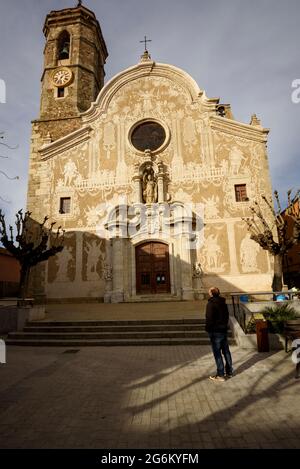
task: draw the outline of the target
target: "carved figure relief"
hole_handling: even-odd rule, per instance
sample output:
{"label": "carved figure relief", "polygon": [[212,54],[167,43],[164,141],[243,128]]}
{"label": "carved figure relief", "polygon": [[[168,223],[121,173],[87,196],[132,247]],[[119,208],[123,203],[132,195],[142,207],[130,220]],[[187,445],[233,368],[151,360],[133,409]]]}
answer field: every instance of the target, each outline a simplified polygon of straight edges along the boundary
{"label": "carved figure relief", "polygon": [[214,195],[206,199],[204,197],[203,199],[205,215],[206,218],[210,218],[214,219],[219,217],[219,208],[220,204],[219,197]]}
{"label": "carved figure relief", "polygon": [[60,255],[55,257],[55,260],[58,266],[58,271],[56,275],[55,280],[57,282],[66,282],[70,280],[68,274],[69,263],[73,260],[72,248],[67,246],[65,246],[63,250],[60,254]]}
{"label": "carved figure relief", "polygon": [[106,152],[106,155],[107,159],[110,159],[111,152],[115,147],[115,127],[113,123],[109,122],[105,124],[104,131],[103,146]]}
{"label": "carved figure relief", "polygon": [[191,153],[193,152],[193,147],[197,142],[197,140],[195,130],[195,124],[194,119],[190,116],[188,116],[183,122],[183,139],[184,143],[186,146],[188,151]]}
{"label": "carved figure relief", "polygon": [[224,255],[222,251],[221,247],[218,241],[218,234],[210,234],[207,238],[201,254],[203,258],[206,270],[213,272],[221,272],[225,270],[225,263],[221,263]]}
{"label": "carved figure relief", "polygon": [[104,211],[103,204],[99,204],[99,205],[93,207],[89,207],[89,205],[85,211],[86,218],[86,222],[87,226],[96,226],[99,222],[100,218],[104,216]]}
{"label": "carved figure relief", "polygon": [[75,163],[73,160],[69,159],[67,163],[65,164],[63,172],[64,174],[64,185],[67,186],[71,185],[72,182],[74,178],[78,175],[78,171]]}
{"label": "carved figure relief", "polygon": [[101,250],[101,241],[100,243],[96,240],[92,240],[88,242],[87,241],[84,249],[87,255],[86,274],[87,281],[97,281],[100,277],[98,273],[97,268],[99,261],[101,261],[101,266],[103,263],[105,258],[105,254]]}
{"label": "carved figure relief", "polygon": [[229,154],[230,166],[230,171],[232,175],[238,175],[241,169],[242,162],[246,160],[244,156],[242,151],[236,146],[234,146],[231,150]]}
{"label": "carved figure relief", "polygon": [[98,128],[95,132],[89,143],[88,150],[88,178],[92,178],[91,179],[95,178],[99,170],[100,150],[100,142],[102,135],[102,129]]}
{"label": "carved figure relief", "polygon": [[224,175],[225,177],[228,173],[229,169],[229,164],[228,160],[224,159],[223,158],[220,162],[220,166],[222,170],[222,172]]}
{"label": "carved figure relief", "polygon": [[143,102],[143,110],[145,114],[147,114],[151,112],[153,106],[152,103],[152,93],[147,89],[144,90],[140,92],[140,97],[142,98]]}
{"label": "carved figure relief", "polygon": [[192,195],[191,195],[184,191],[183,190],[181,187],[174,195],[173,200],[187,203],[191,203],[192,201]]}
{"label": "carved figure relief", "polygon": [[250,238],[250,233],[247,233],[241,243],[240,248],[240,258],[242,270],[245,273],[256,272],[260,272],[257,263],[257,256],[260,250],[259,245]]}

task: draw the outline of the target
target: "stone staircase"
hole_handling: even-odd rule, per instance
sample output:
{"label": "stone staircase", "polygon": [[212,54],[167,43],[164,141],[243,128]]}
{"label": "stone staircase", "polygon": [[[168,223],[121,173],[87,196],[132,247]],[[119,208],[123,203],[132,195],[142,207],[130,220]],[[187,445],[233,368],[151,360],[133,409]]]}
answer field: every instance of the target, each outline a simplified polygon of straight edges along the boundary
{"label": "stone staircase", "polygon": [[[92,320],[68,321],[42,321],[28,322],[22,332],[17,332],[9,333],[6,343],[7,345],[38,346],[61,346],[65,347],[100,346],[121,346],[144,345],[208,345],[210,342],[204,328],[205,323],[204,319],[172,319],[156,320],[117,320],[111,321],[107,320],[97,321]],[[229,343],[235,344],[230,330],[229,335]]]}

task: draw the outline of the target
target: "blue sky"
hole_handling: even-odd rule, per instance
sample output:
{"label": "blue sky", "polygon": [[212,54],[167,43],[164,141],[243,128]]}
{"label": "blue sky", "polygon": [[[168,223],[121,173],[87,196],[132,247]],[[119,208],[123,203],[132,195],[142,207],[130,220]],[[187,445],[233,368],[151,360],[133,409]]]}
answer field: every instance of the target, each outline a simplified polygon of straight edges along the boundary
{"label": "blue sky", "polygon": [[[268,148],[272,183],[283,195],[287,189],[300,187],[300,134],[299,130],[300,104],[293,104],[291,98],[293,80],[300,78],[300,35],[299,28],[300,0],[251,0],[158,0],[85,0],[84,4],[94,11],[100,23],[109,53],[106,66],[106,81],[122,70],[138,62],[144,46],[138,42],[146,35],[152,39],[149,50],[154,60],[175,65],[189,73],[206,92],[209,97],[220,97],[222,102],[231,104],[235,118],[248,124],[252,113],[256,113],[265,127],[271,129]],[[20,179],[10,181],[0,172],[0,196],[10,202],[0,201],[0,206],[9,216],[26,204],[27,178],[31,120],[37,118],[39,113],[40,80],[42,71],[44,39],[42,29],[46,14],[50,11],[76,5],[76,0],[11,0],[1,3],[0,32],[0,45],[1,51],[0,78],[6,82],[6,103],[0,103],[0,130],[5,131],[5,142],[11,145],[18,145],[17,150],[9,150],[0,145],[0,155],[10,157],[5,159],[0,158],[0,171],[5,171],[11,177],[18,175]]]}

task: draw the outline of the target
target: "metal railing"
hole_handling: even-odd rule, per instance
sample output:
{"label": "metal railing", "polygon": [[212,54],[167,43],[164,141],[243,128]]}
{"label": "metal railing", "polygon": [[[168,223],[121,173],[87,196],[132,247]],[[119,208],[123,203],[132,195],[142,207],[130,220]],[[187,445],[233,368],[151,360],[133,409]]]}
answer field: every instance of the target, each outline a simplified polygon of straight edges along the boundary
{"label": "metal railing", "polygon": [[278,291],[274,292],[266,291],[264,292],[234,292],[230,294],[232,303],[233,311],[234,316],[242,328],[245,333],[246,327],[246,318],[248,310],[245,305],[254,301],[259,301],[261,300],[256,298],[255,300],[251,299],[254,297],[261,296],[270,296],[270,299],[265,299],[260,301],[279,301],[290,301],[294,299],[294,297],[299,297],[300,292],[288,291]]}

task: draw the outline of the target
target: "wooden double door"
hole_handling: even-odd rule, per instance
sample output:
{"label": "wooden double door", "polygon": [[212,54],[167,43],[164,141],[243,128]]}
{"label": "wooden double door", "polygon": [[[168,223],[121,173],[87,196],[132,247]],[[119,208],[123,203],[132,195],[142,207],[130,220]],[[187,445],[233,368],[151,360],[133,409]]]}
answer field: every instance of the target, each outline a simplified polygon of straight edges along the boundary
{"label": "wooden double door", "polygon": [[148,242],[136,247],[136,274],[137,294],[147,294],[170,293],[170,280],[169,257],[169,250],[168,245],[158,242]]}

